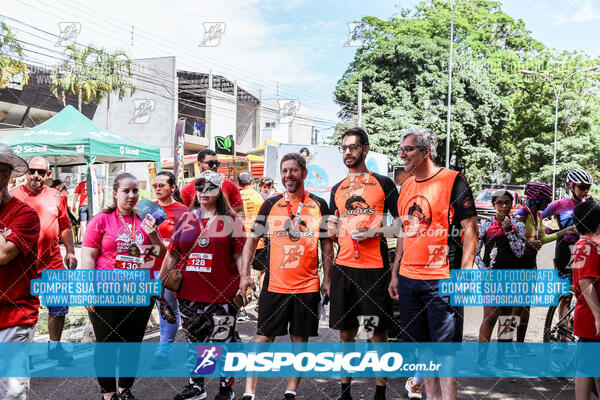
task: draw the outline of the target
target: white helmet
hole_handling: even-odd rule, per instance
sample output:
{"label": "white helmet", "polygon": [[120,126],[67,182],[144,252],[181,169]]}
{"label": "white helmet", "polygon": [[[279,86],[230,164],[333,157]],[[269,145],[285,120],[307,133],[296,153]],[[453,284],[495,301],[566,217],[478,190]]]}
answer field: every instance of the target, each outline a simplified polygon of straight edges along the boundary
{"label": "white helmet", "polygon": [[592,175],[588,172],[584,170],[580,169],[572,169],[568,174],[566,180],[568,184],[587,184],[591,185],[594,183]]}

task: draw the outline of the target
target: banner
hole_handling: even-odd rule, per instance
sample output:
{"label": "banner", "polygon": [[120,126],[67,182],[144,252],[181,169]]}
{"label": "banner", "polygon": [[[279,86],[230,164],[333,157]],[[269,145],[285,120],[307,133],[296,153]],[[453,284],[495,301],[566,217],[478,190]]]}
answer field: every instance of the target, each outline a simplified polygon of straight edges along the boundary
{"label": "banner", "polygon": [[173,172],[175,176],[176,180],[176,184],[178,188],[182,188],[184,184],[184,135],[185,131],[186,117],[180,117],[177,122],[176,127],[174,141],[174,161]]}
{"label": "banner", "polygon": [[[216,342],[194,343],[173,342],[170,358],[173,362],[163,369],[154,371],[150,368],[154,354],[162,344],[157,342],[129,343],[63,343],[63,347],[75,358],[71,365],[57,368],[55,360],[48,359],[47,342],[39,343],[0,343],[0,350],[3,361],[0,365],[0,377],[22,376],[41,377],[80,377],[115,376],[114,353],[118,350],[120,354],[118,367],[120,375],[141,377],[236,376],[287,377],[291,376],[337,378],[343,376],[356,377],[412,377],[416,374],[422,377],[448,376],[461,377],[551,377],[600,376],[600,365],[597,361],[597,355],[600,351],[600,343],[385,343],[356,342],[352,343],[326,342],[293,343],[287,342],[263,343],[230,343]],[[214,330],[215,337],[232,326],[218,325]],[[501,361],[509,352],[511,359],[510,365]]]}

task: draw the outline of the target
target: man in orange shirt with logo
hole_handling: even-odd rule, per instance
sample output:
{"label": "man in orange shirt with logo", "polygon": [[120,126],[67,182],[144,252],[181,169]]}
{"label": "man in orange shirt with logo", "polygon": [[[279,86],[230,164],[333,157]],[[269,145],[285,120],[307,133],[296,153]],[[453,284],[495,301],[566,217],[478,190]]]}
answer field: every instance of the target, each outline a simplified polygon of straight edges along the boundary
{"label": "man in orange shirt with logo", "polygon": [[[449,251],[455,244],[456,231],[463,231],[461,268],[469,268],[473,266],[478,239],[477,220],[472,192],[465,178],[458,172],[437,166],[433,160],[436,153],[437,137],[428,129],[410,129],[402,135],[399,154],[405,164],[406,171],[412,174],[403,184],[398,201],[398,207],[401,223],[401,231],[397,241],[397,250],[389,287],[390,296],[400,301],[401,310],[399,319],[403,340],[417,342],[452,342],[461,340],[456,335],[460,318],[450,304],[448,297],[439,295],[439,280],[450,278]],[[455,400],[457,395],[457,379],[452,377],[424,378],[427,396],[434,399]]]}
{"label": "man in orange shirt with logo", "polygon": [[[38,261],[37,270],[40,275],[44,269],[65,269],[59,245],[59,236],[65,246],[66,254],[64,261],[68,267],[73,269],[77,267],[77,260],[75,256],[73,234],[67,211],[67,204],[60,192],[45,185],[47,180],[51,174],[48,161],[41,157],[33,157],[29,162],[26,177],[26,183],[11,189],[10,194],[32,207],[36,212],[40,220],[40,232],[38,242]],[[48,346],[48,358],[57,360],[61,364],[69,363],[73,358],[62,347],[60,342],[65,321],[65,317],[68,312],[68,306],[48,306],[48,327],[50,339]]]}
{"label": "man in orange shirt with logo", "polygon": [[[307,175],[306,161],[299,153],[290,153],[283,156],[280,164],[282,181],[286,191],[282,194],[268,198],[260,208],[255,224],[247,239],[243,252],[242,259],[243,272],[240,276],[240,290],[243,295],[248,288],[256,288],[250,274],[250,267],[259,239],[265,237],[267,244],[267,269],[259,301],[259,306],[256,343],[273,342],[276,336],[285,336],[289,331],[291,342],[307,342],[309,337],[318,335],[320,292],[328,293],[333,252],[333,245],[326,233],[326,221],[329,211],[326,202],[320,198],[305,191],[304,182]],[[294,400],[301,377],[289,377],[283,400]],[[241,400],[255,400],[255,393],[258,377],[247,377],[244,395]],[[320,286],[318,271],[318,244],[321,244],[324,279]]]}
{"label": "man in orange shirt with logo", "polygon": [[[342,145],[340,149],[343,155],[343,160],[349,172],[349,176],[334,186],[331,192],[330,209],[334,215],[329,218],[328,228],[329,237],[337,241],[340,247],[332,272],[331,286],[330,327],[340,331],[340,342],[354,342],[361,323],[365,333],[372,333],[371,340],[375,342],[387,342],[387,328],[393,321],[392,301],[387,292],[390,268],[387,251],[387,243],[381,231],[369,237],[368,232],[381,228],[388,211],[394,218],[398,217],[397,206],[397,188],[391,179],[369,171],[365,162],[369,149],[369,140],[365,131],[357,127],[345,131],[342,136]],[[351,377],[341,377],[341,400],[353,399],[350,395]],[[385,400],[386,379],[378,376],[376,383],[375,400]],[[357,233],[365,236],[358,237]]]}

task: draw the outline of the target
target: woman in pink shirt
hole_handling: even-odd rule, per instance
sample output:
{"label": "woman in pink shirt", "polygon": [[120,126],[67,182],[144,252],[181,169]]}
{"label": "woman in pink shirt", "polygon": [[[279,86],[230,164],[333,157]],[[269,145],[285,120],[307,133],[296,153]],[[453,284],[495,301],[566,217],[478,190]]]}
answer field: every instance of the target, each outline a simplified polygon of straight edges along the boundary
{"label": "woman in pink shirt", "polygon": [[[143,221],[134,213],[139,197],[138,181],[131,173],[121,173],[114,178],[113,193],[114,204],[93,217],[84,236],[82,252],[82,265],[84,269],[138,269],[143,267],[142,249],[150,245],[160,248],[158,256],[163,256],[166,250],[155,225],[150,225],[147,219]],[[154,302],[147,306],[86,306],[92,323],[97,342],[142,342],[145,330]],[[104,400],[113,399],[130,400],[135,398],[131,392],[135,377],[118,377],[119,394],[116,389],[117,382],[114,377],[97,377]],[[139,359],[139,353],[127,352],[119,352],[113,347],[115,355],[107,355],[113,361],[116,376],[116,369],[121,362],[132,363],[132,358]],[[106,350],[101,354],[95,353],[94,360],[97,369],[107,367],[107,365],[97,365],[107,358]]]}

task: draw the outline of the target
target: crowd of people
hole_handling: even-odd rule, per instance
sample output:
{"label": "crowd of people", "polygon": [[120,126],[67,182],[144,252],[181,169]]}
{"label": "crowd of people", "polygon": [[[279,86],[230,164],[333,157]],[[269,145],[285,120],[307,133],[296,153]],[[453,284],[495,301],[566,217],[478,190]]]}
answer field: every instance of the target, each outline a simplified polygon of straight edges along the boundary
{"label": "crowd of people", "polygon": [[[200,175],[179,192],[174,174],[158,172],[152,184],[157,205],[165,210],[166,218],[158,227],[151,218],[141,219],[136,213],[139,197],[138,178],[125,172],[114,177],[111,204],[90,219],[84,190],[78,187],[72,209],[85,224],[80,263],[77,259],[67,200],[60,185],[55,189],[46,185],[52,173],[48,161],[36,156],[27,162],[14,154],[11,148],[0,143],[0,342],[32,342],[40,300],[30,294],[29,283],[48,268],[119,269],[146,268],[141,249],[152,246],[157,257],[150,266],[152,277],[165,281],[176,269],[182,274],[177,288],[163,288],[161,295],[146,306],[86,306],[97,342],[141,342],[156,301],[160,311],[160,342],[150,368],[164,368],[173,362],[193,364],[193,360],[170,360],[170,352],[180,325],[188,342],[240,342],[235,325],[253,293],[258,299],[255,342],[264,344],[284,335],[292,342],[306,342],[319,335],[319,306],[329,301],[329,327],[339,332],[339,342],[354,342],[362,328],[373,342],[386,342],[388,329],[398,328],[404,342],[462,342],[464,311],[439,294],[439,280],[449,279],[451,269],[537,269],[536,256],[541,246],[556,239],[556,269],[573,282],[576,297],[575,334],[583,341],[600,341],[600,303],[598,299],[600,256],[600,206],[589,196],[593,179],[588,172],[576,168],[567,175],[572,196],[552,203],[552,188],[544,182],[529,182],[525,189],[526,204],[515,214],[510,213],[515,198],[509,191],[500,190],[491,198],[497,215],[478,225],[473,193],[462,173],[435,165],[437,138],[430,129],[411,129],[403,132],[398,153],[409,175],[399,189],[391,179],[368,170],[366,163],[370,139],[362,128],[352,128],[343,132],[339,149],[348,176],[332,187],[329,202],[304,189],[308,171],[306,160],[300,153],[284,154],[279,165],[283,192],[276,193],[272,178],[255,179],[248,170],[237,175],[238,185],[218,175],[219,161],[213,150],[202,150],[197,157]],[[498,322],[498,342],[525,341],[530,307],[485,307],[478,340],[488,343]],[[429,400],[457,399],[457,378],[411,377],[406,384],[409,398],[422,398],[422,385]],[[119,377],[118,369],[124,355],[116,351],[108,355],[114,375],[97,377],[103,400],[136,399],[132,391],[135,377]],[[73,358],[60,344],[67,307],[48,307],[48,357],[67,365]],[[0,378],[0,398],[27,399],[29,383],[27,378]],[[174,400],[207,398],[204,378],[192,375]],[[511,370],[508,347],[502,347],[493,366],[488,364],[487,347],[482,345],[477,368]],[[216,400],[234,400],[234,377],[221,377]],[[258,377],[247,377],[241,400],[255,400]],[[593,378],[576,378],[577,399],[588,398]],[[289,376],[283,400],[295,400],[301,379]],[[339,400],[351,400],[351,377],[341,377]],[[386,378],[376,377],[373,400],[386,399]],[[547,232],[542,219],[557,216],[559,231]],[[8,190],[9,179],[25,175],[25,184]],[[388,239],[396,239],[395,260],[388,259]],[[94,354],[94,363],[106,363],[107,354]],[[559,312],[565,314],[570,300],[562,298]],[[128,362],[139,360],[139,353],[127,353]],[[394,301],[401,312],[394,318]],[[65,247],[65,256],[61,255],[59,240]]]}

